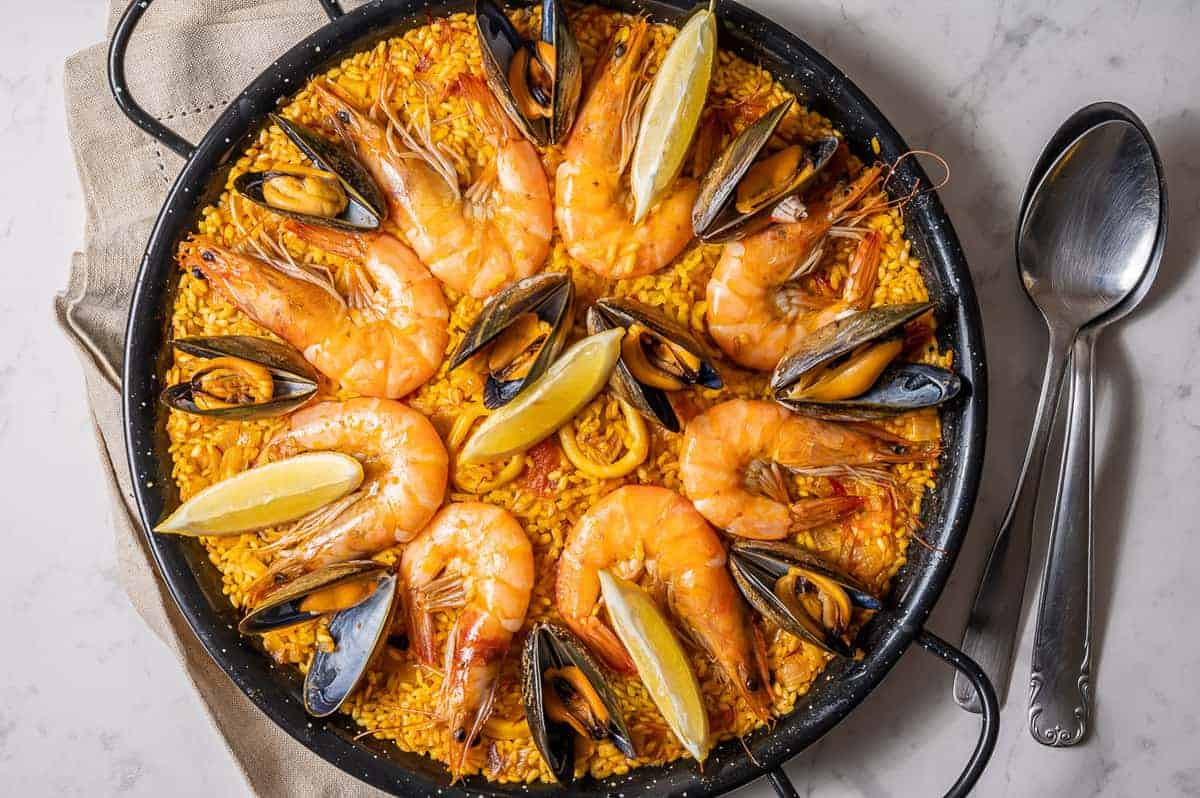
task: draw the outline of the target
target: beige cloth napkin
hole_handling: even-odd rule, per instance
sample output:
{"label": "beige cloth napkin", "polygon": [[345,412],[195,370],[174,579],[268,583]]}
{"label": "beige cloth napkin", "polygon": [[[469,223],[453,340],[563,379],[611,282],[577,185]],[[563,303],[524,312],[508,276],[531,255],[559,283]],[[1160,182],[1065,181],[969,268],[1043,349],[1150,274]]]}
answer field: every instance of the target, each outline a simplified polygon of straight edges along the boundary
{"label": "beige cloth napkin", "polygon": [[[174,605],[156,571],[141,534],[125,459],[119,388],[125,322],[135,277],[149,233],[169,186],[184,162],[126,120],[111,98],[106,81],[106,42],[77,53],[66,62],[64,80],[68,125],[86,204],[85,252],[73,255],[68,288],[56,298],[57,319],[80,349],[101,458],[113,495],[113,523],[122,583],[140,616],[177,656],[251,789],[262,796],[365,796],[381,794],[318,758],[261,714],[209,657]],[[147,12],[128,50],[128,77],[132,94],[148,111],[190,141],[197,142],[225,105],[275,58],[326,21],[316,0],[158,0]],[[109,33],[125,5],[124,0],[111,0]]]}

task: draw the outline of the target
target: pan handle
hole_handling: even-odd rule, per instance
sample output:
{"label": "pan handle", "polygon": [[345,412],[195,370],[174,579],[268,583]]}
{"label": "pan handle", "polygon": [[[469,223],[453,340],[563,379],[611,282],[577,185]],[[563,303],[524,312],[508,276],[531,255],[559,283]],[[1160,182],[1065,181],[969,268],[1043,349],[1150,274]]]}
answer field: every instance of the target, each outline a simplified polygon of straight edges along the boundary
{"label": "pan handle", "polygon": [[[125,58],[130,39],[142,16],[154,0],[132,0],[115,27],[108,51],[108,78],[110,90],[118,106],[127,117],[142,130],[157,140],[164,146],[185,159],[189,159],[195,150],[194,146],[146,112],[130,93],[125,72]],[[344,14],[337,0],[317,0],[331,22],[336,20]]]}
{"label": "pan handle", "polygon": [[[957,780],[945,794],[945,798],[965,798],[977,782],[993,752],[998,734],[999,707],[995,691],[983,670],[971,659],[958,649],[930,632],[921,629],[914,639],[920,646],[952,666],[970,683],[979,697],[982,708],[982,727],[979,740],[969,761]],[[798,793],[780,766],[768,772],[767,777],[779,798],[798,798]]]}
{"label": "pan handle", "polygon": [[917,633],[915,640],[922,648],[954,667],[973,687],[982,707],[982,725],[979,740],[966,766],[956,781],[945,794],[945,798],[963,798],[968,795],[983,772],[992,754],[997,740],[999,725],[999,706],[995,690],[987,676],[977,663],[957,648],[929,631],[922,629]]}

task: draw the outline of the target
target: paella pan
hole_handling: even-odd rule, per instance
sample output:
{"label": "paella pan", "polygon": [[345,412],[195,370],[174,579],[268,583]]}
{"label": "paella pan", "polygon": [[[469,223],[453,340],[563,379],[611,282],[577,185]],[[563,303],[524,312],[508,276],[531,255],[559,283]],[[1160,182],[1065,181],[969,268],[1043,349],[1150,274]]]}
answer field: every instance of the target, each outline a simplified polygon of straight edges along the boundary
{"label": "paella pan", "polygon": [[[946,336],[945,280],[913,251],[906,220],[932,200],[883,128],[852,148],[843,129],[761,66],[715,44],[726,17],[719,8],[655,19],[601,7],[508,9],[484,2],[405,23],[381,15],[341,56],[308,66],[305,88],[282,99],[225,156],[181,227],[157,231],[159,284],[139,291],[129,344],[148,352],[136,311],[148,289],[162,314],[153,352],[161,404],[154,414],[154,468],[170,481],[142,498],[158,554],[175,547],[191,579],[209,579],[209,606],[239,620],[238,648],[272,658],[304,710],[347,732],[355,748],[380,746],[419,783],[606,785],[646,775],[668,792],[694,779],[718,791],[747,776],[756,756],[780,745],[828,678],[859,670],[885,647],[870,641],[914,632],[887,601],[893,578],[945,553],[945,497],[962,524],[964,483],[979,467],[955,453],[978,402],[978,363]],[[697,108],[659,112],[700,83]]]}

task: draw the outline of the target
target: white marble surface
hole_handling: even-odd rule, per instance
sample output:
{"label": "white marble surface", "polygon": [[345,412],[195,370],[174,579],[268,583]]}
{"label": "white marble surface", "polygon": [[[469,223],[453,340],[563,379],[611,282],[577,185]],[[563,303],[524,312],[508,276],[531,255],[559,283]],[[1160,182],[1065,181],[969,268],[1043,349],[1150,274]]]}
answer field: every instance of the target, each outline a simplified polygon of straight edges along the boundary
{"label": "white marble surface", "polygon": [[[996,753],[978,789],[979,796],[1074,795],[1200,795],[1200,639],[1194,633],[1200,494],[1195,488],[1200,436],[1200,398],[1196,389],[1200,234],[1200,115],[1195,92],[1200,80],[1200,5],[1183,1],[898,3],[754,0],[750,4],[797,32],[844,69],[881,107],[913,146],[937,151],[953,165],[953,181],[942,193],[969,257],[985,314],[992,398],[986,477],[970,539],[929,627],[956,642],[993,529],[1011,491],[1043,355],[1044,335],[1015,278],[1012,253],[1013,217],[1026,175],[1042,144],[1066,115],[1089,100],[1112,99],[1132,105],[1155,134],[1169,174],[1173,226],[1161,274],[1143,309],[1099,343],[1098,639],[1095,734],[1081,748],[1048,750],[1031,741],[1025,726],[1028,623]],[[69,255],[82,242],[82,204],[64,131],[60,67],[66,55],[103,37],[104,11],[100,0],[59,0],[25,7],[0,47],[0,225],[6,289],[0,293],[0,481],[0,527],[14,544],[0,561],[5,656],[0,675],[0,792],[7,794],[237,795],[246,789],[167,651],[139,622],[116,581],[107,505],[75,357],[52,323],[51,295],[65,283]],[[912,650],[883,685],[849,720],[787,767],[802,793],[824,795],[935,795],[945,788],[974,744],[978,722],[952,705],[950,671],[925,654]],[[757,784],[738,794],[764,798],[770,790]]]}

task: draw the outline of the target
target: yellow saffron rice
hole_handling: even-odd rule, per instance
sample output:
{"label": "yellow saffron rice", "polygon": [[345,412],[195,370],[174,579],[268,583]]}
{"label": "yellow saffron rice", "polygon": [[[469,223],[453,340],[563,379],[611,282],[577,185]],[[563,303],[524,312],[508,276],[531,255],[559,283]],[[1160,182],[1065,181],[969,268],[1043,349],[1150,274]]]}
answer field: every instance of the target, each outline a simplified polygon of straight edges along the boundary
{"label": "yellow saffron rice", "polygon": [[[368,106],[386,62],[400,79],[393,103],[401,118],[429,126],[434,141],[452,157],[464,186],[477,177],[492,155],[464,101],[450,88],[466,73],[483,76],[473,17],[460,14],[438,19],[349,58],[324,75]],[[480,497],[510,510],[521,522],[536,552],[537,577],[526,625],[555,615],[552,605],[556,560],[572,525],[600,497],[627,482],[657,484],[681,492],[678,457],[682,437],[654,427],[647,460],[624,480],[598,480],[576,471],[551,442],[529,456],[522,476]],[[894,507],[889,495],[870,485],[848,484],[847,489],[868,497],[866,508],[845,522],[803,533],[798,540],[883,594],[905,557],[925,490],[933,485],[934,465],[894,465],[907,506]],[[445,730],[432,721],[442,675],[418,665],[412,653],[392,647],[343,708],[366,730],[405,749],[446,761]],[[631,296],[658,308],[705,340],[705,287],[721,246],[693,243],[672,264],[652,275],[613,284],[572,261],[557,235],[545,270],[571,272],[578,292],[575,338],[582,335],[582,313],[594,298],[608,294]],[[254,464],[263,445],[285,421],[222,421],[171,411],[168,422],[174,477],[183,499]],[[494,713],[473,753],[471,767],[496,782],[530,782],[552,778],[531,742],[520,695],[519,648],[521,633],[505,661]],[[637,678],[613,677],[612,683],[640,757],[628,762],[610,743],[587,743],[577,762],[577,773],[602,777],[685,755]],[[726,108],[734,131],[789,95],[766,71],[721,51],[708,98],[709,106]],[[173,336],[244,334],[270,336],[195,275],[182,274],[171,323]],[[887,210],[865,220],[885,237],[874,304],[925,301],[928,295],[897,210]],[[788,713],[827,662],[827,655],[789,635],[768,628],[766,635],[777,714]],[[269,531],[232,537],[202,539],[232,604],[245,608],[247,586],[266,570],[271,555],[262,549],[279,533]],[[431,418],[444,438],[463,409],[481,405],[482,377],[468,366],[448,374],[444,368],[408,400]],[[746,734],[758,724],[705,655],[695,652],[691,658],[705,697],[713,733],[721,739]],[[578,440],[599,457],[619,458],[628,435],[618,404],[607,392],[592,402],[573,422]],[[230,245],[258,227],[275,238],[276,218],[226,194],[204,211],[196,232]],[[571,17],[588,74],[610,36],[630,18],[589,6]],[[266,635],[264,645],[278,662],[304,669],[315,645],[331,643],[322,626],[312,623]],[[766,378],[718,360],[727,387],[720,391],[692,388],[684,400],[695,412],[730,397],[766,397]],[[236,163],[229,177],[283,163],[304,163],[302,156],[276,127],[263,131]],[[812,140],[832,130],[827,119],[799,107],[785,119],[780,137],[789,141]],[[481,308],[480,301],[446,292],[451,310],[449,354]],[[283,115],[335,136],[306,87],[282,111]],[[891,432],[930,441],[941,434],[936,412],[926,412],[889,423]],[[328,265],[344,286],[345,261],[289,238],[284,242],[295,259]],[[854,242],[844,240],[826,254],[825,280],[840,289]],[[829,495],[829,480],[801,477],[795,486],[801,495]],[[167,382],[188,378],[196,362],[178,352]],[[655,59],[660,58],[676,32],[670,26],[654,25]],[[562,148],[550,148],[542,153],[552,191]],[[460,486],[491,477],[500,466],[461,473]],[[921,357],[927,362],[950,365],[930,344]],[[518,25],[531,31],[536,13],[519,12]],[[477,498],[452,486],[450,501]],[[399,547],[380,554],[379,561],[396,562]],[[453,619],[439,616],[440,642]],[[346,397],[334,387],[329,398]]]}

